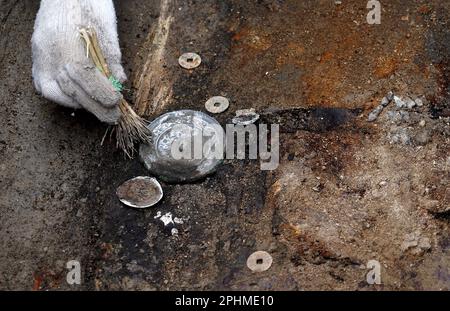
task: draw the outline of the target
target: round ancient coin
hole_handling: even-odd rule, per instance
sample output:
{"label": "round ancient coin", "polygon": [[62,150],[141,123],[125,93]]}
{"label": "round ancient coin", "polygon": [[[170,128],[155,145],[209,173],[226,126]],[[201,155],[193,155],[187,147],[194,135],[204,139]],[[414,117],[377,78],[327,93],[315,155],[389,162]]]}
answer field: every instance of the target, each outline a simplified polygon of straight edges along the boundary
{"label": "round ancient coin", "polygon": [[186,69],[192,69],[196,68],[200,65],[202,61],[200,56],[198,54],[194,53],[184,53],[186,54],[182,54],[179,58],[179,62],[180,66]]}
{"label": "round ancient coin", "polygon": [[205,107],[208,112],[216,114],[221,113],[225,111],[229,108],[229,101],[227,98],[220,96],[215,96],[211,98],[206,102]]}
{"label": "round ancient coin", "polygon": [[268,253],[265,251],[257,251],[250,255],[247,260],[247,265],[249,269],[255,272],[263,272],[268,270],[271,266],[273,262],[272,256]]}
{"label": "round ancient coin", "polygon": [[155,205],[162,199],[163,195],[163,191],[161,186],[158,181],[154,178],[148,177],[137,177],[123,183],[117,190],[116,193],[120,201],[124,204],[130,207],[139,208],[147,208]]}

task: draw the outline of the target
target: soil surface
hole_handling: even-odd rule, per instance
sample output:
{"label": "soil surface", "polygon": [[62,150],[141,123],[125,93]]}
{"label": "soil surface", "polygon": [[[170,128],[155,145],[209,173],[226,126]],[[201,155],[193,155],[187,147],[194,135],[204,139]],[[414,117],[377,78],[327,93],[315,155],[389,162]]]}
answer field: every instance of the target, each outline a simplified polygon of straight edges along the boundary
{"label": "soil surface", "polygon": [[[368,25],[366,1],[357,0],[331,1],[262,0],[258,1],[226,0],[217,1],[141,0],[115,1],[125,65],[129,79],[125,96],[152,120],[161,113],[181,109],[205,110],[204,103],[212,96],[227,96],[231,108],[216,117],[222,125],[229,123],[238,109],[255,108],[261,115],[261,123],[280,123],[280,166],[274,171],[261,171],[259,161],[226,160],[214,175],[193,184],[163,185],[164,199],[153,208],[138,211],[120,204],[115,189],[130,178],[148,174],[139,160],[127,160],[111,141],[100,146],[106,127],[86,112],[64,109],[40,97],[32,86],[30,41],[39,1],[0,0],[0,121],[0,290],[413,290],[450,290],[450,124],[450,2],[437,0],[383,1],[381,25]],[[391,89],[399,98],[417,100],[415,106],[399,108],[394,101],[387,106],[375,122],[368,122],[368,115]],[[253,272],[246,266],[247,258],[255,251],[267,251],[274,259],[269,271]],[[181,69],[177,59],[184,52],[195,52],[202,56],[202,64],[194,70]],[[67,261],[79,260],[82,268],[82,285],[67,285]],[[381,285],[369,285],[366,279],[370,259],[381,263]]]}

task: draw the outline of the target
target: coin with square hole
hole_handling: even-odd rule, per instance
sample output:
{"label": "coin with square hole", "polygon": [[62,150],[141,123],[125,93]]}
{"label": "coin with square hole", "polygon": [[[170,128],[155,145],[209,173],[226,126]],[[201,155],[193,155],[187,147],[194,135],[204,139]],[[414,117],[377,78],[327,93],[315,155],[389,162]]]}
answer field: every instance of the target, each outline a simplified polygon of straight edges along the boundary
{"label": "coin with square hole", "polygon": [[273,259],[271,255],[265,251],[257,251],[249,256],[247,260],[247,264],[248,268],[254,272],[263,272],[268,270],[271,266],[273,262]]}
{"label": "coin with square hole", "polygon": [[225,111],[229,108],[229,101],[227,98],[220,96],[216,96],[211,98],[206,102],[205,107],[206,108],[208,112],[216,114],[221,113]]}
{"label": "coin with square hole", "polygon": [[200,56],[198,54],[194,53],[184,53],[186,54],[181,55],[179,59],[179,62],[180,66],[186,69],[192,69],[196,68],[200,65],[202,61]]}

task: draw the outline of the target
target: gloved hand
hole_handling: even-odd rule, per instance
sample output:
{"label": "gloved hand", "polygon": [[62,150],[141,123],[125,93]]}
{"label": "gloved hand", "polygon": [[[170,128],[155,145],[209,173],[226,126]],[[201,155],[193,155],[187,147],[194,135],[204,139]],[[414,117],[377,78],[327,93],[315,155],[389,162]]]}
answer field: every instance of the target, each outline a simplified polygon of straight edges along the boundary
{"label": "gloved hand", "polygon": [[113,86],[112,82],[107,79],[94,65],[87,55],[86,48],[79,34],[79,28],[93,27],[97,33],[100,45],[112,73],[118,81],[123,82],[127,79],[121,64],[121,54],[117,31],[117,24],[114,6],[112,0],[42,0],[40,9],[37,16],[32,41],[33,63],[33,78],[36,89],[46,98],[64,106],[77,109],[83,108],[91,112],[101,121],[113,124],[119,120],[120,116],[119,103],[123,96]]}

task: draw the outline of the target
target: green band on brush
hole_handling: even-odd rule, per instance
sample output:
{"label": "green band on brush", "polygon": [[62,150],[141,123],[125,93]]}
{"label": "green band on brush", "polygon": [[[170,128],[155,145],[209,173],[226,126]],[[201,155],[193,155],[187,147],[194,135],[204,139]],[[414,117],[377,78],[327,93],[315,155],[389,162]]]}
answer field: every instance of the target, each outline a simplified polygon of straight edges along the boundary
{"label": "green band on brush", "polygon": [[113,76],[112,75],[109,79],[112,83],[113,87],[119,92],[122,92],[123,88],[124,88],[122,84],[122,83]]}

